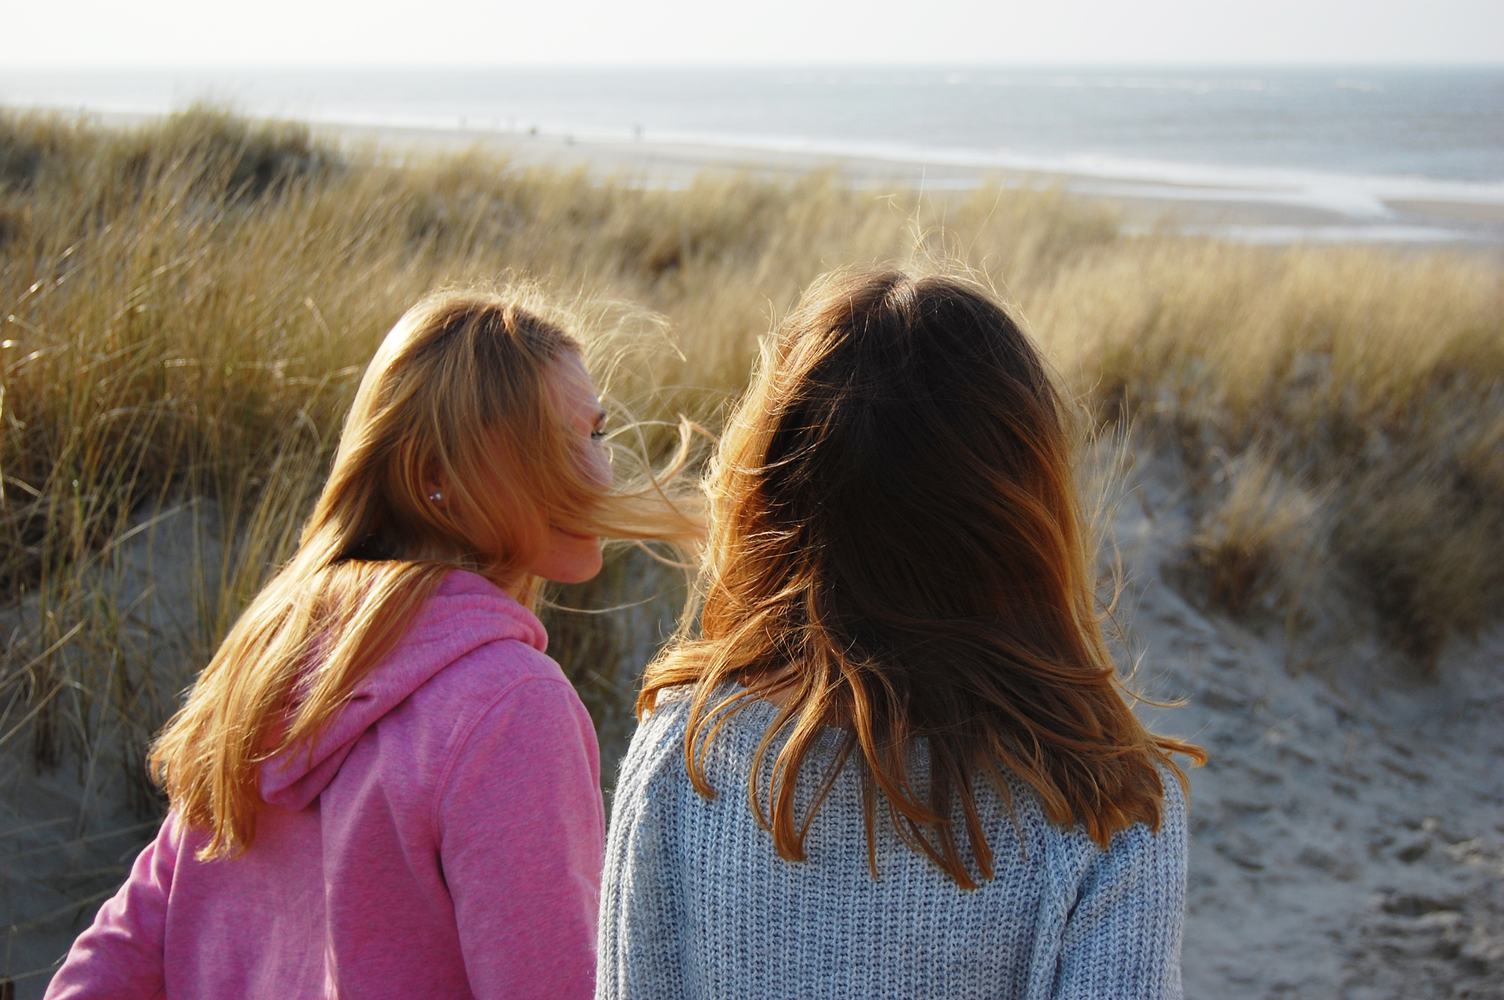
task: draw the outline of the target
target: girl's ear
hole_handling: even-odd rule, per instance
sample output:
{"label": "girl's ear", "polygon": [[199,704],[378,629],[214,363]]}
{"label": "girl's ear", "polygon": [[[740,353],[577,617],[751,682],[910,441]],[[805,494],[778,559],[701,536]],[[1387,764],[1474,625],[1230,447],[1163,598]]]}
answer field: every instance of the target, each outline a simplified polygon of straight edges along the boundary
{"label": "girl's ear", "polygon": [[437,461],[426,462],[421,482],[423,495],[431,504],[442,504],[449,492],[447,489],[448,479],[443,469]]}

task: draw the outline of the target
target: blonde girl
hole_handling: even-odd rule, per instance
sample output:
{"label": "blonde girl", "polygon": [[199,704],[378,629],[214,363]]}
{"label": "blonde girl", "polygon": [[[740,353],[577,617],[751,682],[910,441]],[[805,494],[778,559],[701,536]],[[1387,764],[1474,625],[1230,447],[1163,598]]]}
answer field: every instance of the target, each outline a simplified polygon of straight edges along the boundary
{"label": "blonde girl", "polygon": [[885,271],[831,275],[815,284],[769,344],[724,437],[710,477],[710,539],[701,579],[703,614],[648,667],[638,709],[644,718],[623,764],[607,847],[598,997],[792,998],[835,997],[1176,998],[1185,876],[1184,776],[1171,754],[1202,759],[1198,747],[1147,731],[1129,709],[1105,644],[1072,468],[1067,409],[1034,345],[990,295],[966,281]]}
{"label": "blonde girl", "polygon": [[170,800],[170,814],[120,890],[79,938],[50,986],[47,997],[581,997],[590,995],[603,830],[596,743],[590,719],[558,665],[545,654],[547,636],[532,610],[540,580],[583,581],[601,568],[600,537],[690,539],[695,521],[656,492],[613,490],[601,406],[577,342],[564,329],[505,297],[447,292],[415,304],[387,335],[359,385],[329,477],[293,557],[250,603],[153,747],[150,765]]}

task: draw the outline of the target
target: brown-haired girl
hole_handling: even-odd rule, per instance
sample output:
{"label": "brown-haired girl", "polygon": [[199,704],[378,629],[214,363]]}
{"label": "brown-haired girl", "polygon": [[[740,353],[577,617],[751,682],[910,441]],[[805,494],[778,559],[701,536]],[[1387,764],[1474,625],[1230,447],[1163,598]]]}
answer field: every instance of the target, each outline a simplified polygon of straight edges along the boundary
{"label": "brown-haired girl", "polygon": [[48,997],[582,997],[591,994],[603,825],[592,721],[557,664],[545,655],[546,634],[531,610],[540,580],[585,581],[601,568],[600,536],[692,540],[697,525],[658,489],[613,489],[601,408],[578,342],[561,327],[510,299],[488,294],[446,293],[410,308],[386,337],[358,387],[332,469],[296,552],[243,613],[153,748],[150,760],[172,810],[124,885],[75,944],[48,991]]}
{"label": "brown-haired girl", "polygon": [[621,770],[608,843],[597,994],[601,997],[1177,997],[1185,872],[1184,776],[1171,753],[1202,760],[1198,747],[1148,732],[1129,709],[1107,650],[1076,489],[1067,409],[1035,346],[991,296],[966,281],[885,272],[831,275],[816,284],[766,347],[750,389],[731,419],[709,479],[710,541],[701,577],[703,614],[648,667],[638,709],[645,716]]}

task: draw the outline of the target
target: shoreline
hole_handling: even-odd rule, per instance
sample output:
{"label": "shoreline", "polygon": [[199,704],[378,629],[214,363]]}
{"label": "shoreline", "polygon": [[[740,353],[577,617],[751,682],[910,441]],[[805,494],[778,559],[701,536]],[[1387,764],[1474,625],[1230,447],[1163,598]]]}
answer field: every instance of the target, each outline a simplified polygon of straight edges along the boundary
{"label": "shoreline", "polygon": [[[963,162],[944,154],[931,161],[916,156],[839,153],[725,141],[711,142],[623,133],[622,137],[461,125],[387,124],[250,116],[253,121],[285,121],[307,126],[315,137],[355,154],[370,152],[403,160],[475,152],[498,156],[525,168],[583,169],[594,178],[668,189],[684,187],[703,175],[746,174],[784,182],[817,173],[830,173],[854,188],[876,192],[902,190],[946,197],[992,188],[1051,191],[1102,204],[1119,214],[1126,235],[1165,234],[1271,246],[1344,245],[1454,251],[1504,260],[1504,202],[1413,195],[1358,198],[1345,211],[1319,192],[1288,184],[1235,185],[1186,180],[1025,168]],[[0,104],[4,112],[46,114],[118,128],[132,128],[165,117],[166,113],[109,111],[41,105]]]}
{"label": "shoreline", "polygon": [[1504,257],[1504,203],[1411,198],[1384,200],[1382,215],[1345,213],[1315,203],[1301,191],[1252,191],[1245,188],[946,162],[649,138],[580,138],[568,133],[502,131],[469,127],[432,127],[310,122],[313,133],[351,149],[370,147],[389,152],[427,154],[481,150],[529,167],[583,168],[600,179],[626,177],[647,185],[683,186],[702,174],[745,172],[773,179],[788,179],[829,171],[857,189],[919,190],[939,195],[962,194],[982,188],[1050,190],[1107,204],[1121,212],[1128,232],[1169,231],[1246,243],[1343,243],[1493,251]]}

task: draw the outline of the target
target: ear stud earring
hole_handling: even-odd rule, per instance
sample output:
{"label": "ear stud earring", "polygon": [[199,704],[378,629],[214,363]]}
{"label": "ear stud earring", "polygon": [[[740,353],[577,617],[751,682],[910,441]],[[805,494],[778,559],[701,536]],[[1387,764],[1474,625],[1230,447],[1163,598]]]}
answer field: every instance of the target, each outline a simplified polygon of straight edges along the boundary
{"label": "ear stud earring", "polygon": [[436,503],[442,501],[443,496],[442,491],[436,490],[429,494],[428,499],[431,501]]}

